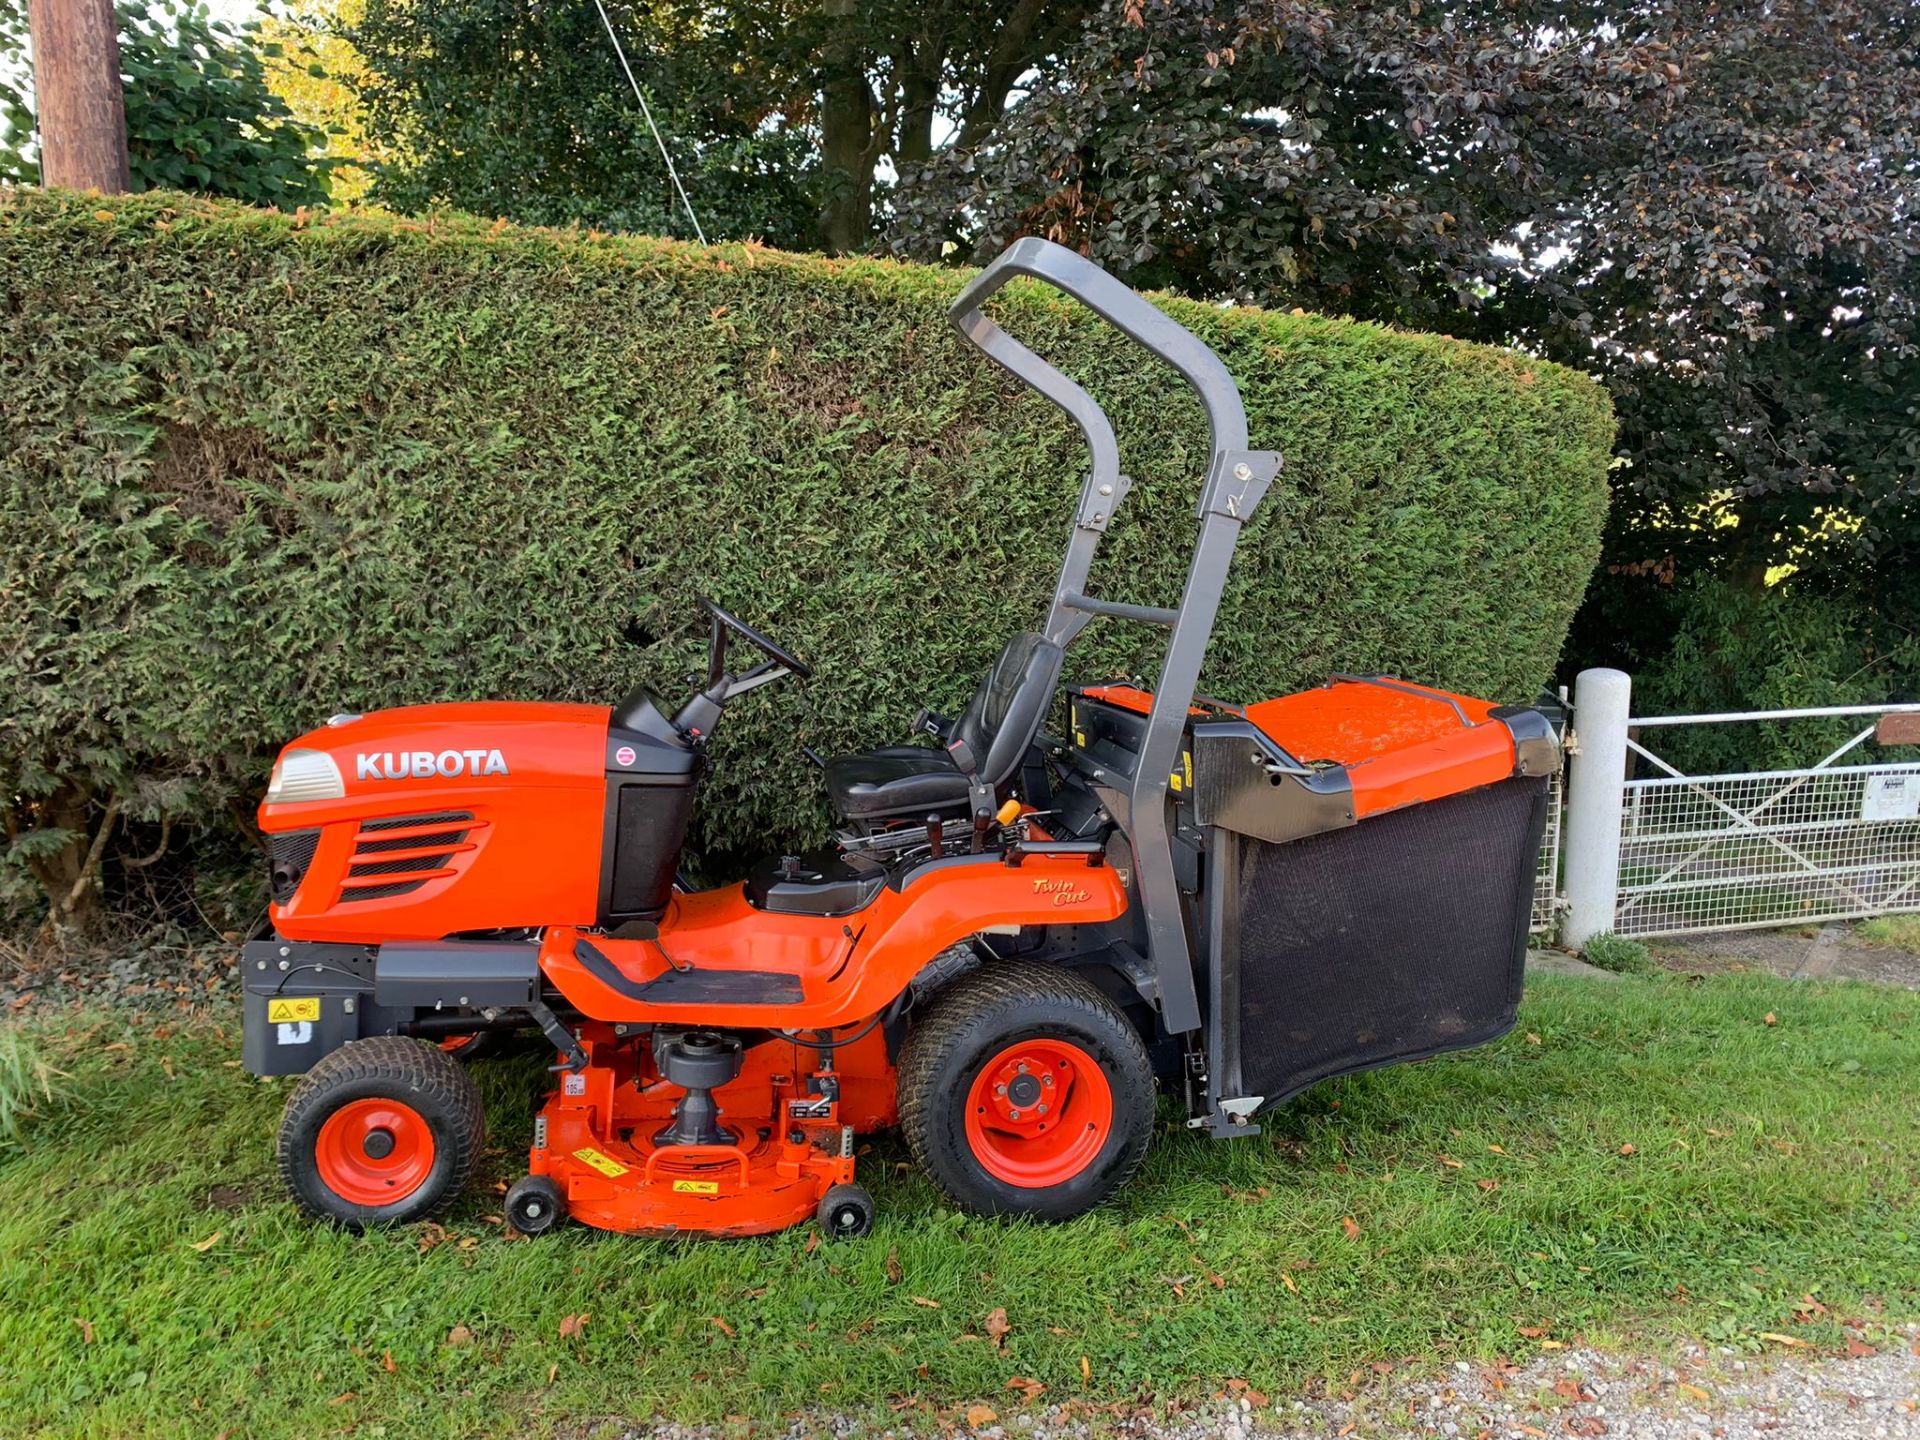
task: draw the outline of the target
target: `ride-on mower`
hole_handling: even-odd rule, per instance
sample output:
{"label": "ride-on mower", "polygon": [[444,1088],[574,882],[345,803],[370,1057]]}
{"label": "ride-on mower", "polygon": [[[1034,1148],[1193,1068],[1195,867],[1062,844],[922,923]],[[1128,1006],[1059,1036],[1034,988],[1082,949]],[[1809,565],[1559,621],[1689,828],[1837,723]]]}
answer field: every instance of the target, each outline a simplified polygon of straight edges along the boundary
{"label": "ride-on mower", "polygon": [[[281,752],[258,818],[271,846],[272,935],[245,946],[245,1065],[256,1075],[300,1074],[278,1136],[280,1170],[302,1208],[350,1228],[444,1212],[474,1171],[485,1125],[475,1085],[455,1055],[497,1034],[538,1029],[553,1049],[557,1082],[533,1123],[527,1175],[507,1192],[507,1221],[529,1235],[571,1218],[618,1232],[745,1235],[817,1219],[834,1238],[866,1232],[874,1204],[855,1182],[855,1135],[898,1125],[915,1160],[954,1203],[979,1213],[1066,1219],[1110,1198],[1139,1165],[1153,1129],[1157,1080],[1182,1098],[1191,1125],[1219,1138],[1256,1134],[1256,1116],[1326,1077],[1484,1043],[1513,1024],[1556,737],[1543,716],[1377,675],[1336,674],[1321,688],[1240,707],[1194,693],[1237,539],[1280,468],[1278,454],[1253,449],[1232,377],[1196,337],[1080,255],[1026,238],[972,280],[950,311],[963,336],[1074,419],[1092,455],[1044,629],[1012,635],[958,717],[918,716],[915,742],[830,760],[823,778],[843,827],[832,850],[765,861],[741,883],[695,892],[675,878],[696,788],[726,709],[752,689],[810,669],[787,648],[711,602],[707,673],[676,707],[642,686],[615,706],[508,702],[432,705],[337,717]],[[1190,568],[1178,605],[1164,609],[1095,597],[1086,588],[1097,547],[1130,489],[1107,417],[1079,386],[986,318],[982,303],[1021,274],[1075,297],[1175,369],[1199,392],[1212,432]],[[1051,735],[1064,652],[1095,618],[1169,631],[1154,690],[1109,684],[1064,692],[1065,733]]]}

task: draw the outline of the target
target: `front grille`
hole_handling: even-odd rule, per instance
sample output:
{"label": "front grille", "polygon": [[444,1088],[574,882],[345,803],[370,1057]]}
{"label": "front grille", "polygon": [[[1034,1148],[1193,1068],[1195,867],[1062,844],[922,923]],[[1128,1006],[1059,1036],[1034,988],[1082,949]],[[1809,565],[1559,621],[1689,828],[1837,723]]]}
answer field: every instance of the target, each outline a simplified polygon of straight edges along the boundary
{"label": "front grille", "polygon": [[270,860],[269,882],[271,897],[276,903],[285,904],[293,898],[313,858],[320,834],[318,829],[274,833],[267,837]]}
{"label": "front grille", "polygon": [[[427,875],[444,867],[452,857],[452,849],[465,843],[469,831],[465,828],[444,828],[469,824],[473,818],[472,813],[460,811],[385,818],[362,822],[348,871],[348,883],[341,893],[341,903],[388,898],[413,892],[425,884]],[[419,875],[383,884],[356,885],[351,882],[369,877]],[[394,835],[384,833],[404,829],[413,830],[440,826],[420,834]],[[368,857],[391,856],[382,860]]]}

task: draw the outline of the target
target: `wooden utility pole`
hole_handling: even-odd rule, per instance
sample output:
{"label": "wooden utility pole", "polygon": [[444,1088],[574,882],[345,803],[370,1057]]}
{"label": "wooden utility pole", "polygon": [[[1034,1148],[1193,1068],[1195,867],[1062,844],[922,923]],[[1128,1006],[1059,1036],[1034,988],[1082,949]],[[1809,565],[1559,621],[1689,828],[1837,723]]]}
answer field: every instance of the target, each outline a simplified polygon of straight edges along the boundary
{"label": "wooden utility pole", "polygon": [[123,194],[131,186],[114,0],[29,0],[29,21],[33,54],[33,81],[41,151],[42,185]]}

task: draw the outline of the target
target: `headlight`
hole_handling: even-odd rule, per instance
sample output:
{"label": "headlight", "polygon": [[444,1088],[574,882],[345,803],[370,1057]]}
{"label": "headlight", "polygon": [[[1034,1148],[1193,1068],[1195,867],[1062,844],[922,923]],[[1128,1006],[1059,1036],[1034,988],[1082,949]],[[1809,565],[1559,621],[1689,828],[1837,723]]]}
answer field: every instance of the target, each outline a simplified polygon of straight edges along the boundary
{"label": "headlight", "polygon": [[345,786],[340,770],[328,754],[310,749],[293,749],[284,753],[273,767],[266,795],[266,804],[288,803],[345,798]]}

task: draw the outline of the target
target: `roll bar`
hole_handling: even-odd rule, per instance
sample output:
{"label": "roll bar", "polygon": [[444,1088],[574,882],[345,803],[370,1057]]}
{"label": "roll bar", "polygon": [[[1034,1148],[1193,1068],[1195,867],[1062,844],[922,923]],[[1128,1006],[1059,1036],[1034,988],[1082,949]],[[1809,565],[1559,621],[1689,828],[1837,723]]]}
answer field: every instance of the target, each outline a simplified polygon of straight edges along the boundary
{"label": "roll bar", "polygon": [[[1245,411],[1230,371],[1199,338],[1088,259],[1037,236],[1018,240],[963,287],[948,315],[961,334],[1014,376],[1060,407],[1079,427],[1092,458],[1046,627],[1047,638],[1064,647],[1096,616],[1167,626],[1171,631],[1133,778],[1102,789],[1102,798],[1131,838],[1155,975],[1153,998],[1170,1033],[1182,1033],[1200,1025],[1191,940],[1173,861],[1168,796],[1187,720],[1241,527],[1266,493],[1282,462],[1278,452],[1249,450]],[[1018,275],[1037,279],[1081,302],[1183,376],[1200,398],[1210,427],[1210,457],[1197,508],[1199,528],[1180,604],[1172,609],[1099,599],[1084,592],[1098,542],[1132,485],[1120,470],[1117,439],[1104,412],[1082,387],[985,316],[981,306]]]}

